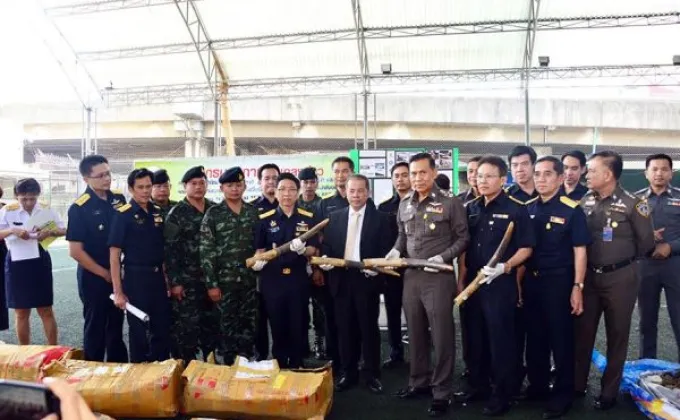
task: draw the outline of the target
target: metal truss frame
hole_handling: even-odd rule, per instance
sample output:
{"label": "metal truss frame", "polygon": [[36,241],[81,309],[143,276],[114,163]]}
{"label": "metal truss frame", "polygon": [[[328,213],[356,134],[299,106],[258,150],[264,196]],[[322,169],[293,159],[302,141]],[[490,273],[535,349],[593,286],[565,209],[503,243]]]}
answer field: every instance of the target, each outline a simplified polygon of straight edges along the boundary
{"label": "metal truss frame", "polygon": [[[360,75],[337,75],[337,76],[281,78],[231,81],[229,87],[229,100],[274,97],[303,96],[353,95],[362,92],[363,82]],[[623,85],[680,85],[680,66],[664,65],[617,65],[615,66],[591,66],[552,68],[548,67],[534,67],[529,70],[530,81],[621,78],[632,79]],[[409,86],[466,84],[504,82],[520,82],[526,75],[526,68],[443,71],[382,74],[370,75],[372,88],[383,93],[395,92],[400,87]],[[150,86],[116,89],[105,93],[105,103],[110,107],[163,104],[190,102],[209,102],[214,101],[209,84],[199,83],[186,84]]]}
{"label": "metal truss frame", "polygon": [[216,55],[211,46],[211,41],[199,12],[193,0],[173,0],[173,1],[179,12],[192,40],[192,46],[198,55],[204,75],[214,100],[217,99],[214,84],[215,68],[216,70],[215,61]]}
{"label": "metal truss frame", "polygon": [[174,3],[174,0],[95,0],[95,1],[75,3],[45,8],[45,13],[52,17],[59,17],[97,13],[128,9],[149,7],[156,6],[170,5]]}
{"label": "metal truss frame", "polygon": [[540,5],[541,0],[529,0],[529,13],[527,21],[527,27],[523,60],[524,75],[522,81],[524,96],[525,120],[525,141],[526,145],[530,145],[531,141],[530,136],[531,131],[530,124],[530,93],[529,89],[531,68],[537,28],[537,23]]}
{"label": "metal truss frame", "polygon": [[[357,40],[362,36],[366,40],[428,36],[457,35],[487,33],[527,32],[527,20],[506,20],[504,21],[484,21],[465,23],[447,23],[427,25],[384,27],[364,27],[360,33],[354,28],[347,28],[322,31],[280,34],[212,40],[210,46],[215,50],[246,48],[326,42]],[[555,30],[636,27],[680,24],[680,10],[666,13],[625,15],[598,17],[536,18],[535,23],[535,31]],[[83,60],[89,61],[108,60],[192,52],[197,47],[192,43],[173,44],[94,51],[80,51],[79,54]],[[201,45],[203,49],[208,45]]]}
{"label": "metal truss frame", "polygon": [[[365,149],[369,148],[368,129],[368,101],[370,93],[370,84],[371,84],[368,55],[364,33],[365,31],[361,9],[360,0],[351,0],[356,33],[360,70],[362,89],[361,93],[362,99],[362,139],[355,138],[355,148],[359,148],[360,144]],[[375,138],[373,144],[375,149]]]}

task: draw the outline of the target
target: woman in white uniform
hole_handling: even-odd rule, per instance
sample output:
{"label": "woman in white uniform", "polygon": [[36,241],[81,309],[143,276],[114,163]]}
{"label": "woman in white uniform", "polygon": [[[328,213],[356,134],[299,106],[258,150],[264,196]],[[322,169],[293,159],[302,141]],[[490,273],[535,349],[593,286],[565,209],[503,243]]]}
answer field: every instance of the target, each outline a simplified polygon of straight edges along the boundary
{"label": "woman in white uniform", "polygon": [[39,183],[34,178],[27,178],[18,181],[13,190],[18,203],[9,204],[0,210],[0,239],[5,239],[8,251],[5,263],[5,287],[7,306],[15,311],[15,322],[18,341],[21,345],[30,344],[30,320],[31,309],[36,308],[44,327],[47,343],[51,345],[57,345],[57,326],[52,309],[53,301],[53,282],[51,257],[41,244],[44,240],[65,235],[65,226],[54,210],[41,207],[37,202],[41,191]]}

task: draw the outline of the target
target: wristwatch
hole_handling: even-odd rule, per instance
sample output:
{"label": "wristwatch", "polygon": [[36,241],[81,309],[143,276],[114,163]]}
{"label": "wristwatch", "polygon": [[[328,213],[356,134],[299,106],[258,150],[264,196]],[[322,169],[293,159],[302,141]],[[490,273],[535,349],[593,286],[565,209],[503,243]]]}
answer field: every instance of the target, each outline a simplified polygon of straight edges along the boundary
{"label": "wristwatch", "polygon": [[573,286],[573,287],[577,287],[581,290],[585,289],[584,288],[584,283],[575,282]]}

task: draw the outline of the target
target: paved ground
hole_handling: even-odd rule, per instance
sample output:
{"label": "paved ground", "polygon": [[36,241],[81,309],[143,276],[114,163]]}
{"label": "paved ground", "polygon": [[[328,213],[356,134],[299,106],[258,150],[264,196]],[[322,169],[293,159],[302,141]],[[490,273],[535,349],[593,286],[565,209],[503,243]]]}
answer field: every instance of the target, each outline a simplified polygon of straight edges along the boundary
{"label": "paved ground", "polygon": [[[388,395],[406,384],[407,376],[407,368],[391,371],[385,371],[383,380],[387,395],[376,397],[361,387],[336,396],[330,419],[349,419],[355,420],[372,419],[410,419],[425,418],[428,401],[404,402],[396,400]],[[55,244],[50,250],[52,256],[54,269],[55,311],[60,329],[59,334],[61,344],[78,347],[82,345],[82,307],[78,297],[75,275],[75,263],[69,258],[65,244]],[[630,403],[622,403],[616,409],[604,414],[590,409],[591,397],[581,402],[577,402],[568,418],[578,418],[582,420],[606,418],[624,420],[644,417]],[[667,314],[664,305],[660,322],[659,357],[669,360],[677,360],[677,355]],[[541,407],[527,404],[514,409],[504,418],[509,419],[540,419]],[[470,419],[481,418],[481,404],[459,408],[455,411],[459,417]],[[40,344],[44,343],[43,333],[38,318],[34,315],[32,321],[32,338],[34,343]],[[629,359],[637,357],[638,337],[637,325],[635,323],[631,335]],[[0,332],[0,340],[10,343],[17,342],[12,331]],[[591,383],[592,393],[596,393],[596,386],[599,382],[593,373]],[[601,350],[605,348],[602,334],[599,334],[597,347]],[[457,369],[459,375],[462,364],[458,362]],[[637,312],[634,316],[637,323]]]}

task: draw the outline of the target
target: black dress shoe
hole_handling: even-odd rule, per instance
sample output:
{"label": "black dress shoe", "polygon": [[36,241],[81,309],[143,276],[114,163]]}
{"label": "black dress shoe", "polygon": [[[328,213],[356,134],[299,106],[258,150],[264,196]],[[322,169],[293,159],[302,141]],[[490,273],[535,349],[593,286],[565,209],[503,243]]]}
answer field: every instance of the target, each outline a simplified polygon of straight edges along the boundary
{"label": "black dress shoe", "polygon": [[440,417],[444,416],[447,412],[450,405],[450,400],[446,399],[445,400],[441,399],[433,399],[431,404],[428,410],[428,415],[431,417]]}
{"label": "black dress shoe", "polygon": [[392,369],[405,364],[404,359],[402,358],[388,358],[383,362],[382,367],[388,369]]}
{"label": "black dress shoe", "polygon": [[366,384],[370,391],[376,394],[382,394],[383,392],[383,387],[379,379],[375,378],[371,378],[366,381]]}
{"label": "black dress shoe", "polygon": [[491,401],[488,405],[483,408],[482,413],[485,416],[492,417],[496,417],[501,416],[505,414],[510,410],[511,406],[508,402]]}
{"label": "black dress shoe", "polygon": [[605,411],[609,410],[615,406],[616,404],[616,399],[608,399],[601,397],[597,397],[593,405],[593,407],[597,410]]}
{"label": "black dress shoe", "polygon": [[417,388],[409,386],[408,387],[401,389],[394,394],[395,397],[402,399],[412,399],[417,398],[423,396],[428,396],[432,393],[430,387],[421,387]]}
{"label": "black dress shoe", "polygon": [[454,393],[454,399],[457,403],[466,404],[478,401],[484,401],[488,399],[491,393],[491,390],[481,390],[472,389],[468,390]]}
{"label": "black dress shoe", "polygon": [[335,391],[338,392],[342,392],[347,390],[355,386],[358,382],[357,378],[352,378],[348,376],[342,376],[337,382],[335,385]]}

